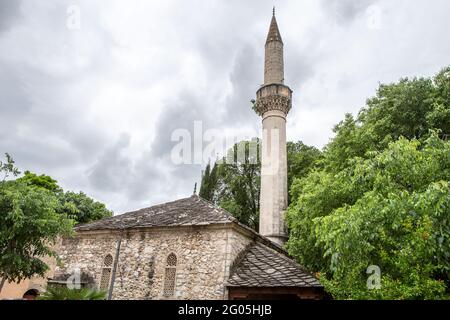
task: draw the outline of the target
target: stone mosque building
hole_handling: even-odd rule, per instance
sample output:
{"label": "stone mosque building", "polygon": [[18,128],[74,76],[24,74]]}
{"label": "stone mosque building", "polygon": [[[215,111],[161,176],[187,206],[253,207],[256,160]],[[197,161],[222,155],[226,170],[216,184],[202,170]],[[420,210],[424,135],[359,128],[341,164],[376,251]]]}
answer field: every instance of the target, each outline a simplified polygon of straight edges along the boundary
{"label": "stone mosque building", "polygon": [[324,294],[322,286],[315,277],[292,259],[282,247],[287,238],[284,216],[287,204],[286,118],[291,106],[292,90],[284,84],[283,44],[274,12],[265,46],[264,84],[258,90],[254,109],[261,116],[264,131],[262,153],[260,234],[238,222],[231,214],[196,195],[186,198],[119,215],[76,227],[76,237],[62,240],[58,250],[62,264],[54,270],[54,277],[48,283],[62,283],[76,270],[80,271],[79,284],[108,291],[108,299],[284,299],[288,298],[321,299]]}

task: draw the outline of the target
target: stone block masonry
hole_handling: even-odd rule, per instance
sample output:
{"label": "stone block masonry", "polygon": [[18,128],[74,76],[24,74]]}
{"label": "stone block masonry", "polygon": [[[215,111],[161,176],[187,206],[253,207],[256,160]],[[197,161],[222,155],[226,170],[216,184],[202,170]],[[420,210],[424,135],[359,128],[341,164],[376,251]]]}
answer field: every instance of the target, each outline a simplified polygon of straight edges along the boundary
{"label": "stone block masonry", "polygon": [[[229,226],[202,226],[196,227],[154,228],[130,230],[123,233],[113,231],[79,232],[74,239],[64,239],[59,250],[62,266],[55,269],[56,273],[64,274],[72,272],[76,268],[92,276],[98,287],[101,277],[104,257],[109,253],[115,258],[118,239],[122,236],[121,247],[115,277],[112,299],[227,299],[225,284],[229,276],[230,266],[238,254],[252,241]],[[174,295],[169,297],[163,295],[166,262],[167,256],[172,253],[176,254],[177,260]]]}

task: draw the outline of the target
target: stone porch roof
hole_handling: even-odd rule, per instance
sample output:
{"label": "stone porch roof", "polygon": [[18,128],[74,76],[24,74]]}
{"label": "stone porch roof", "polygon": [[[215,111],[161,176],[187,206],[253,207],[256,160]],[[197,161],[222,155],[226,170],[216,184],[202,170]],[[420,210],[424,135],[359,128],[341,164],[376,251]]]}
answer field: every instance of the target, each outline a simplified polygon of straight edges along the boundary
{"label": "stone porch roof", "polygon": [[256,242],[249,246],[245,252],[237,260],[232,268],[231,274],[227,284],[228,287],[318,287],[323,287],[312,273],[310,273],[288,256],[260,243]]}

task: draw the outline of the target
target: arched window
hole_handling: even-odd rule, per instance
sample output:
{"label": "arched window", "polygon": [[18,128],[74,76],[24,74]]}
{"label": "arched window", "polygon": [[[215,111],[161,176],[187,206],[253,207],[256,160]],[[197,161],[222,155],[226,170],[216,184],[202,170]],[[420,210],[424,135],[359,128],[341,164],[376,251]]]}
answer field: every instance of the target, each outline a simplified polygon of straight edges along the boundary
{"label": "arched window", "polygon": [[176,274],[177,258],[175,254],[174,253],[170,253],[167,258],[166,261],[165,275],[164,284],[164,290],[163,292],[164,296],[169,297],[174,295],[175,291]]}
{"label": "arched window", "polygon": [[99,289],[103,291],[108,291],[109,287],[112,270],[113,260],[113,258],[111,254],[107,254],[109,255],[106,255],[103,261],[102,273],[101,276]]}

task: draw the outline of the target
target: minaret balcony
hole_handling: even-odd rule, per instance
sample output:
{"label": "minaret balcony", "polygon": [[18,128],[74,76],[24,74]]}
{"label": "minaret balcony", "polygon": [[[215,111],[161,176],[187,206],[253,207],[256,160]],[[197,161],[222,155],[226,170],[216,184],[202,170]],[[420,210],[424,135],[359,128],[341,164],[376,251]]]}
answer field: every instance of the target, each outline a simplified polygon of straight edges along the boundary
{"label": "minaret balcony", "polygon": [[257,98],[253,108],[258,115],[263,116],[266,112],[276,110],[282,111],[286,115],[288,114],[292,106],[292,90],[287,86],[283,84],[274,83],[272,84],[263,85],[256,93]]}

